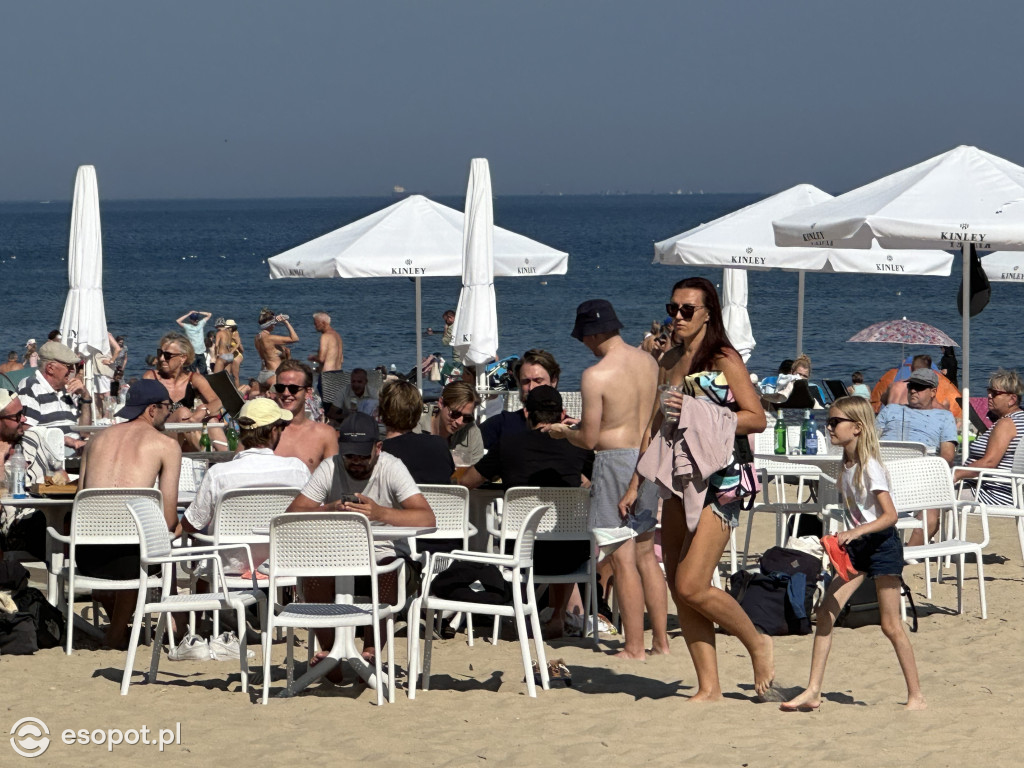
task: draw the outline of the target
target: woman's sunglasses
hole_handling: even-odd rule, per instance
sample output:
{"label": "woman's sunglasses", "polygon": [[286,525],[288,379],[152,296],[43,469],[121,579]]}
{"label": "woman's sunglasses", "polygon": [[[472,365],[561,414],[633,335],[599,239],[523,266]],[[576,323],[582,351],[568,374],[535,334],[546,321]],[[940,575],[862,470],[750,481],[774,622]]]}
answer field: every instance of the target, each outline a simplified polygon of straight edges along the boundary
{"label": "woman's sunglasses", "polygon": [[156,353],[156,359],[158,360],[162,359],[168,362],[178,356],[182,356],[186,353],[175,353],[163,350],[158,349]]}
{"label": "woman's sunglasses", "polygon": [[273,387],[274,391],[279,394],[282,394],[287,391],[289,393],[294,396],[295,395],[306,388],[305,386],[290,384],[275,383]]}
{"label": "woman's sunglasses", "polygon": [[678,304],[671,302],[665,305],[668,315],[675,318],[677,314],[682,316],[683,320],[688,321],[692,318],[697,309],[705,308],[703,305]]}

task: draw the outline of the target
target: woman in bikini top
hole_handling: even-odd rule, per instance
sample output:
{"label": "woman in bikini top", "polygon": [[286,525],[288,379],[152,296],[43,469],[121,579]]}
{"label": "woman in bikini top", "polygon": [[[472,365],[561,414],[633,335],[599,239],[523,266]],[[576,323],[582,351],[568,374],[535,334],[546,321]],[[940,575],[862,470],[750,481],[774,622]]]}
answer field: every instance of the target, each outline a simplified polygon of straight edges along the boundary
{"label": "woman in bikini top", "polygon": [[[275,379],[273,375],[282,360],[286,359],[287,349],[285,345],[297,342],[299,338],[296,332],[285,315],[276,315],[264,307],[259,314],[258,321],[261,329],[254,339],[254,346],[262,361],[262,368],[258,381],[266,387],[273,386]],[[288,336],[273,333],[276,323],[283,323],[289,331]]]}

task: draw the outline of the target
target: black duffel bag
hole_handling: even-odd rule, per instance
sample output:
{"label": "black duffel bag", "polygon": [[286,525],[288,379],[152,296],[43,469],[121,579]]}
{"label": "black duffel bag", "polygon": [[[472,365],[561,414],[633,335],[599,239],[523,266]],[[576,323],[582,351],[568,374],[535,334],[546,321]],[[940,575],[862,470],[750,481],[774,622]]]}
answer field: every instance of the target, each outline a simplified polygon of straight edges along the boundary
{"label": "black duffel bag", "polygon": [[731,574],[729,592],[741,606],[759,631],[770,636],[805,635],[810,633],[815,591],[821,571],[820,559],[800,550],[772,547],[761,556],[761,573],[742,571]]}

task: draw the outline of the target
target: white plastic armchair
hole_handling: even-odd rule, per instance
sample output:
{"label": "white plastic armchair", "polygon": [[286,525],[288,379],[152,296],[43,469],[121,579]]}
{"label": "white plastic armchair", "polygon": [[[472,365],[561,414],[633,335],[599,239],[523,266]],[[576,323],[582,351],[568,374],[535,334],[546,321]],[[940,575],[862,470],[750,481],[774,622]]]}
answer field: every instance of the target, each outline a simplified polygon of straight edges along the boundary
{"label": "white plastic armchair", "polygon": [[[140,579],[115,580],[79,574],[76,562],[80,547],[100,545],[139,545],[139,536],[135,525],[125,503],[136,499],[154,502],[162,511],[162,496],[160,490],[149,488],[97,488],[82,490],[76,496],[73,503],[69,536],[65,536],[51,527],[46,530],[48,536],[69,547],[68,559],[58,557],[48,567],[55,570],[60,581],[66,587],[66,624],[65,653],[71,656],[73,637],[75,596],[77,591],[104,590],[114,591],[139,590]],[[161,576],[146,576],[142,581],[148,589],[169,585],[169,574],[165,585]],[[168,532],[165,522],[163,531]]]}
{"label": "white plastic armchair", "polygon": [[[230,610],[235,611],[238,628],[242,692],[247,692],[249,671],[247,654],[245,609],[256,604],[259,609],[260,630],[266,648],[266,596],[258,589],[254,577],[248,590],[229,591],[225,584],[220,560],[221,552],[227,549],[243,549],[252,569],[252,558],[247,544],[182,548],[172,548],[161,505],[150,498],[129,500],[126,505],[136,526],[140,544],[140,582],[144,577],[150,565],[161,565],[165,581],[158,600],[148,601],[148,588],[139,587],[132,629],[120,691],[122,695],[127,695],[133,671],[143,617],[156,612],[159,616],[148,682],[155,683],[162,649],[161,641],[169,613]],[[172,564],[207,558],[211,564],[214,578],[209,593],[171,594],[170,577]]]}
{"label": "white plastic armchair", "polygon": [[[421,595],[412,602],[410,609],[408,659],[408,697],[414,699],[421,668],[423,689],[429,690],[433,615],[435,611],[447,610],[514,617],[516,624],[528,694],[531,698],[537,696],[526,625],[526,616],[530,617],[542,687],[547,691],[549,684],[546,660],[534,589],[533,568],[534,544],[542,517],[554,508],[543,505],[535,508],[526,516],[518,530],[512,555],[470,552],[457,550],[449,554],[436,554],[429,558]],[[461,562],[495,566],[511,585],[512,603],[502,605],[475,603],[444,599],[432,595],[430,591],[434,578],[453,564]],[[411,617],[418,617],[421,608],[424,612],[425,637],[422,666],[420,662],[419,633],[420,622]]]}
{"label": "white plastic armchair", "polygon": [[[218,502],[214,512],[210,534],[193,534],[192,538],[203,543],[218,545],[242,543],[250,545],[263,545],[264,553],[267,540],[265,533],[256,534],[255,529],[268,529],[272,518],[285,512],[302,489],[280,486],[269,487],[233,489],[225,492]],[[228,574],[223,577],[228,589],[244,589],[250,586],[251,578]],[[196,579],[209,580],[209,568],[193,572],[193,592]],[[279,579],[279,589],[295,586],[295,579]],[[213,614],[213,636],[219,635],[219,615]],[[258,582],[265,586],[267,581],[256,574]]]}
{"label": "white plastic armchair", "polygon": [[[448,541],[456,544],[447,548],[469,550],[469,538],[477,533],[477,529],[469,521],[469,489],[462,486],[446,485],[419,484],[420,489],[434,513],[436,531],[410,540],[410,547],[414,558],[425,564],[428,552],[419,552],[421,542]],[[467,613],[457,615],[453,620],[453,626],[464,615],[466,619],[466,626],[468,643],[471,647],[474,641],[473,632],[472,615]]]}
{"label": "white plastic armchair", "polygon": [[[331,603],[293,602],[285,606],[274,601],[269,612],[267,631],[264,635],[262,704],[268,703],[271,674],[270,638],[275,627],[288,628],[287,666],[289,687],[293,672],[292,640],[294,628],[350,628],[358,626],[371,627],[377,652],[374,659],[375,671],[376,704],[383,705],[384,677],[382,670],[382,655],[386,650],[390,667],[387,701],[394,702],[396,667],[394,656],[394,606],[379,600],[378,576],[401,565],[400,558],[388,567],[379,568],[376,563],[370,524],[365,516],[352,512],[309,512],[278,515],[270,523],[269,593],[273,598],[282,579],[296,579],[302,577],[335,578],[335,601]],[[370,603],[353,603],[343,579],[364,575],[370,577],[371,590]],[[380,621],[386,619],[387,645],[381,646]],[[321,664],[332,665],[334,661],[326,658]]]}
{"label": "white plastic armchair", "polygon": [[[590,557],[574,571],[560,575],[532,574],[536,584],[571,584],[586,582],[584,605],[589,617],[585,624],[584,637],[589,631],[596,649],[598,643],[597,620],[598,609],[596,543],[589,525],[590,490],[586,488],[560,488],[523,486],[507,489],[501,506],[502,512],[496,552],[504,554],[508,543],[514,541],[520,528],[531,512],[538,506],[548,506],[552,510],[542,518],[537,530],[537,541],[586,541],[590,546]],[[491,644],[497,644],[501,615],[495,615]]]}
{"label": "white plastic armchair", "polygon": [[[957,612],[962,614],[965,555],[973,555],[976,561],[981,613],[982,619],[987,617],[982,553],[989,541],[987,512],[984,504],[976,504],[975,509],[982,522],[983,538],[977,542],[967,541],[963,534],[966,523],[966,511],[961,509],[954,490],[951,468],[942,457],[931,456],[887,462],[886,466],[891,482],[891,493],[897,512],[912,512],[933,509],[949,513],[955,518],[963,513],[958,536],[950,535],[933,543],[903,548],[906,561],[924,561],[926,569],[926,596],[931,599],[930,558],[956,557]],[[944,527],[940,524],[939,531],[941,536]]]}
{"label": "white plastic armchair", "polygon": [[[1022,439],[1015,450],[1013,463],[1008,471],[993,468],[983,470],[982,476],[975,478],[977,486],[983,484],[995,486],[1002,486],[1010,491],[1011,499],[1010,505],[986,503],[986,514],[991,517],[1015,520],[1021,554],[1024,559],[1024,439]],[[978,513],[977,502],[972,501],[962,502],[961,506],[966,508],[965,522],[971,517]],[[968,488],[964,480],[959,483],[958,491]],[[953,468],[955,469],[973,470],[970,466]],[[961,535],[966,536],[966,532],[961,530]],[[957,495],[962,499],[964,495]]]}

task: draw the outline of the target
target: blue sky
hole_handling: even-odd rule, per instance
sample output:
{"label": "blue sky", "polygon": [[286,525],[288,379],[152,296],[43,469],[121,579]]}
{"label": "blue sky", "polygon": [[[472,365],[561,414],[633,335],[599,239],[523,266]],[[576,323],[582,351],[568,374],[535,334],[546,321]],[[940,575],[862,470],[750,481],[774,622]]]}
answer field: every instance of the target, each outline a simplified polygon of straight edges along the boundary
{"label": "blue sky", "polygon": [[1024,5],[1018,2],[733,2],[562,0],[505,2],[458,0],[341,2],[240,0],[162,3],[115,0],[22,3],[6,0],[0,11],[0,200],[68,199],[78,164],[96,164],[103,198],[287,197],[387,194],[394,184],[435,195],[463,193],[470,157],[488,157],[496,194],[639,192],[683,190],[773,192],[804,181],[836,194],[964,143],[1024,164],[1024,102],[1019,97],[1024,60],[1018,35],[1024,26]]}

